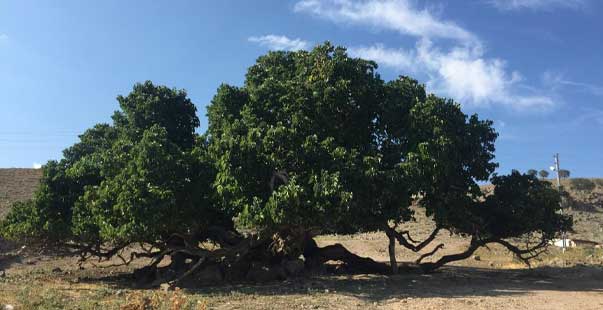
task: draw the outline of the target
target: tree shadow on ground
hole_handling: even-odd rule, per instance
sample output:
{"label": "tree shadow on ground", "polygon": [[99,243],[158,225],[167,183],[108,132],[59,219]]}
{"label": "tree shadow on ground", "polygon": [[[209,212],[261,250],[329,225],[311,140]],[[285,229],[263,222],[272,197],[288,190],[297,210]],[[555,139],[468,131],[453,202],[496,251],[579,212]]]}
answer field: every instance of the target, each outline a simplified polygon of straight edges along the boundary
{"label": "tree shadow on ground", "polygon": [[[490,269],[470,267],[448,266],[430,274],[423,274],[419,270],[410,268],[394,276],[358,274],[321,274],[309,275],[284,281],[260,284],[248,283],[227,283],[219,285],[200,287],[184,287],[185,291],[193,294],[210,295],[229,295],[233,294],[254,296],[295,295],[333,293],[354,297],[371,302],[378,302],[394,298],[428,298],[433,297],[452,298],[520,295],[527,294],[531,291],[560,291],[603,292],[603,266],[579,266],[565,268],[555,267],[546,267],[530,269]],[[93,282],[101,281],[122,288],[132,288],[132,277],[124,274],[96,278],[92,277],[81,280]]]}
{"label": "tree shadow on ground", "polygon": [[9,268],[11,265],[21,263],[22,261],[20,256],[19,255],[7,254],[0,254],[0,273]]}

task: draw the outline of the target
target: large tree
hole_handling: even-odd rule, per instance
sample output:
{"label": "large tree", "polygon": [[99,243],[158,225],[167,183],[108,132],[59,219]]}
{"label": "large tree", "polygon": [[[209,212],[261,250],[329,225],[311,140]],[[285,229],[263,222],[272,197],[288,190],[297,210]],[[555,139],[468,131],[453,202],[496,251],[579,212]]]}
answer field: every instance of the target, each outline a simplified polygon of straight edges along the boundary
{"label": "large tree", "polygon": [[[215,265],[230,278],[238,278],[269,268],[287,263],[303,254],[308,268],[329,260],[340,260],[352,268],[373,272],[388,272],[388,266],[354,255],[339,244],[320,248],[312,238],[318,233],[349,233],[384,230],[389,238],[390,264],[396,272],[395,243],[418,253],[431,244],[442,229],[471,238],[470,248],[459,254],[442,256],[439,260],[423,263],[424,258],[437,252],[440,245],[417,261],[427,271],[471,254],[475,249],[493,242],[502,244],[522,258],[537,255],[558,232],[569,227],[570,219],[556,214],[560,200],[548,183],[514,172],[508,176],[493,176],[497,164],[493,162],[496,134],[490,121],[465,115],[457,102],[426,93],[424,86],[406,76],[387,82],[381,80],[374,62],[348,56],[345,49],[325,43],[310,51],[269,52],[248,69],[244,86],[221,85],[208,108],[208,132],[201,136],[194,133],[199,124],[195,107],[183,91],[147,83],[137,84],[127,97],[118,97],[121,109],[113,115],[113,123],[97,125],[83,134],[79,142],[65,151],[63,160],[46,163],[42,185],[31,202],[17,205],[1,226],[2,235],[14,239],[55,241],[77,249],[83,258],[119,256],[128,245],[140,244],[129,258],[145,256],[154,258],[144,274],[155,274],[160,260],[171,255],[172,261],[165,279],[177,281],[208,265]],[[437,227],[426,240],[418,242],[398,228],[413,218],[412,204],[425,209]],[[538,241],[523,249],[512,244],[508,239],[525,236],[536,237]],[[496,188],[491,195],[483,194],[478,183],[490,180]]]}
{"label": "large tree", "polygon": [[[492,242],[501,243],[521,257],[537,252],[570,221],[555,214],[559,204],[547,183],[542,183],[532,176],[515,173],[509,176],[493,177],[491,181],[498,187],[503,183],[515,190],[516,197],[506,196],[510,193],[499,188],[486,198],[477,182],[489,180],[498,164],[493,163],[496,134],[490,121],[482,121],[475,115],[468,117],[454,101],[426,94],[424,87],[411,78],[403,77],[386,83],[377,75],[375,62],[349,57],[344,48],[336,48],[327,43],[309,52],[273,52],[261,57],[249,70],[242,88],[222,84],[208,109],[210,152],[218,166],[216,186],[221,201],[226,205],[234,207],[241,223],[263,230],[276,231],[283,228],[328,233],[344,233],[385,230],[390,238],[390,259],[395,273],[395,241],[413,251],[420,251],[433,241],[440,229],[474,237],[477,247]],[[396,225],[412,219],[412,202],[418,203],[436,223],[436,229],[425,241],[416,242],[406,233],[396,230]],[[338,259],[362,266],[370,266],[338,245],[321,249],[309,238],[305,238],[304,257],[319,260]],[[510,217],[501,226],[522,227],[504,232],[484,226],[495,212],[517,214],[518,208],[539,208],[544,211],[532,214],[541,226],[528,224],[524,219]],[[541,242],[520,250],[504,239],[538,233]],[[441,265],[436,263],[423,265],[428,271]],[[532,196],[537,194],[551,198],[535,201]],[[447,257],[442,263],[466,256]],[[520,184],[533,186],[521,191]]]}
{"label": "large tree", "polygon": [[80,141],[64,151],[64,158],[59,161],[49,161],[44,167],[44,176],[33,200],[16,206],[2,224],[2,234],[8,238],[57,243],[77,249],[82,258],[93,256],[108,258],[120,254],[124,248],[134,243],[148,244],[153,250],[142,251],[133,255],[155,257],[160,261],[163,252],[170,248],[169,242],[173,236],[200,233],[210,225],[232,225],[231,217],[211,203],[211,186],[214,176],[213,168],[206,155],[206,141],[194,132],[199,123],[195,107],[182,90],[176,90],[146,82],[135,85],[133,91],[126,97],[118,97],[121,109],[113,114],[113,125],[103,124],[97,125],[80,136]]}

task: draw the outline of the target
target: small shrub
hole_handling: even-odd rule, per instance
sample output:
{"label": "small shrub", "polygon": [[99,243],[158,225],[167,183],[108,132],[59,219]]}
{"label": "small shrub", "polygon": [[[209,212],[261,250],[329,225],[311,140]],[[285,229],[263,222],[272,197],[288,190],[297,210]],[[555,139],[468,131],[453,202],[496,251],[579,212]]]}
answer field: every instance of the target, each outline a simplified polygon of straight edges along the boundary
{"label": "small shrub", "polygon": [[31,310],[40,309],[48,310],[57,309],[65,309],[65,303],[68,301],[56,291],[51,289],[49,290],[35,291],[27,287],[17,293],[17,300],[21,305],[20,309],[33,309]]}
{"label": "small shrub", "polygon": [[152,291],[151,293],[140,291],[135,291],[127,296],[125,304],[121,305],[120,310],[201,310],[206,310],[206,304],[200,300],[198,301],[193,300],[186,295],[178,288],[174,291],[167,292],[165,291]]}

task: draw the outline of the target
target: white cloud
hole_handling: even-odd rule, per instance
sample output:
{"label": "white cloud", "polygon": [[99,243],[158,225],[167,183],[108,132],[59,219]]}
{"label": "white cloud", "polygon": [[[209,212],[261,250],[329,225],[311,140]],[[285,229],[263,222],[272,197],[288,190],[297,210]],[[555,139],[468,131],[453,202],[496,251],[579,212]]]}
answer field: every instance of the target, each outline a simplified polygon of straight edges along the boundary
{"label": "white cloud", "polygon": [[557,8],[580,9],[586,7],[586,0],[490,0],[488,2],[497,8],[501,10],[519,10],[523,9],[542,10],[549,10]]}
{"label": "white cloud", "polygon": [[292,51],[304,49],[308,49],[311,45],[310,42],[299,39],[291,39],[285,36],[274,35],[269,35],[261,36],[257,37],[253,36],[248,38],[248,41],[267,47],[272,50],[283,50]]}
{"label": "white cloud", "polygon": [[354,57],[358,57],[375,61],[380,65],[386,66],[403,70],[413,71],[413,65],[415,64],[416,58],[414,51],[409,51],[402,49],[393,49],[384,47],[381,43],[376,45],[366,47],[352,47],[347,50],[349,54]]}
{"label": "white cloud", "polygon": [[478,40],[473,34],[452,22],[443,20],[435,16],[429,10],[416,8],[411,0],[366,0],[362,1],[340,0],[302,0],[297,2],[294,8],[296,12],[308,13],[338,23],[346,23],[368,25],[376,28],[394,30],[402,34],[418,37],[451,39],[473,45],[478,45]]}
{"label": "white cloud", "polygon": [[[538,95],[538,91],[533,89],[526,93],[527,86],[522,83],[522,78],[519,72],[507,70],[505,60],[485,57],[481,41],[471,32],[450,21],[445,20],[428,8],[418,8],[414,0],[301,0],[293,7],[296,12],[307,13],[340,24],[350,24],[368,26],[380,29],[389,30],[419,38],[414,49],[401,49],[389,48],[379,44],[371,46],[350,47],[349,53],[353,56],[374,60],[381,65],[412,73],[425,73],[428,77],[427,86],[436,93],[440,93],[466,104],[485,105],[495,103],[508,105],[519,109],[548,107],[555,104],[549,96]],[[433,45],[442,39],[453,40],[453,47],[444,51]]]}
{"label": "white cloud", "polygon": [[518,94],[523,79],[517,71],[508,72],[505,61],[495,58],[489,59],[483,57],[481,51],[466,47],[457,47],[448,52],[443,52],[433,46],[432,42],[426,38],[418,42],[415,50],[393,49],[378,45],[370,47],[350,48],[350,54],[355,56],[373,60],[385,66],[404,71],[425,73],[429,78],[427,83],[430,89],[436,93],[440,93],[466,104],[483,105],[498,103],[508,105],[518,109],[531,108],[540,108],[553,106],[555,102],[549,97],[529,94],[525,95]]}
{"label": "white cloud", "polygon": [[40,169],[42,168],[42,164],[38,163],[33,163],[32,167],[34,168],[32,169]]}

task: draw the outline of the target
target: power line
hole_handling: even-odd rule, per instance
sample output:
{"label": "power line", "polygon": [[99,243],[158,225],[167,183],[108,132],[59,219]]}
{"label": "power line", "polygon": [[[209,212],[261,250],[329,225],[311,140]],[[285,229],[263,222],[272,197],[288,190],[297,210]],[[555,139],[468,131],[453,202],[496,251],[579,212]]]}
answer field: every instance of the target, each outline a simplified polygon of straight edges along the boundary
{"label": "power line", "polygon": [[67,136],[80,135],[83,133],[81,132],[56,132],[42,131],[36,132],[32,131],[22,132],[4,132],[0,131],[0,136],[20,136],[35,135],[56,136]]}

